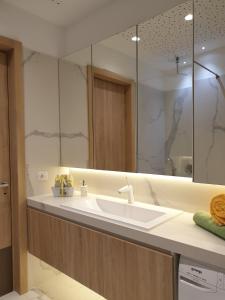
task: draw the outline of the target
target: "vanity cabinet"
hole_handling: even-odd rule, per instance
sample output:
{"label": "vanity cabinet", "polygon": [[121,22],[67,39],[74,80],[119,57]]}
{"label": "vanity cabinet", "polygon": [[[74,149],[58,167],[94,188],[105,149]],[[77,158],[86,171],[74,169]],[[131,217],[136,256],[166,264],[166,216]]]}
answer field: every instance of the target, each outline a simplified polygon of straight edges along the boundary
{"label": "vanity cabinet", "polygon": [[101,295],[109,300],[173,300],[173,256],[168,254],[157,251],[92,229],[84,227],[72,222],[30,208],[28,209],[29,233],[29,252],[37,257]]}

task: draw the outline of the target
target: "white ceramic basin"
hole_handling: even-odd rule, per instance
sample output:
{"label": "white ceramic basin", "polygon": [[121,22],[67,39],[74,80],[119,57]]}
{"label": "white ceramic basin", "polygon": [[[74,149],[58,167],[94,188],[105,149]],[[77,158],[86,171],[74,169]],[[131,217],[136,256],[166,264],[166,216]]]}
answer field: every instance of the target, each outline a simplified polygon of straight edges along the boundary
{"label": "white ceramic basin", "polygon": [[107,220],[115,221],[115,223],[120,223],[135,228],[149,229],[181,213],[181,211],[157,206],[139,203],[129,204],[122,200],[122,201],[117,199],[113,200],[104,199],[100,198],[87,198],[83,199],[80,199],[69,201],[60,205],[63,207],[75,211],[80,212],[86,215],[92,216]]}

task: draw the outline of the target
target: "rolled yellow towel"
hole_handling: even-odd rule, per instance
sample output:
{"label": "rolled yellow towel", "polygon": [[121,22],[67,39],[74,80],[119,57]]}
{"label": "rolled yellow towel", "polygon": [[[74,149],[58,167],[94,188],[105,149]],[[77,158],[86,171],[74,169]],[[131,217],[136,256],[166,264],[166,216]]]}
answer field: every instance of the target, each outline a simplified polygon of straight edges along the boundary
{"label": "rolled yellow towel", "polygon": [[210,212],[213,220],[216,224],[221,226],[225,225],[225,194],[215,196],[211,201],[210,206]]}

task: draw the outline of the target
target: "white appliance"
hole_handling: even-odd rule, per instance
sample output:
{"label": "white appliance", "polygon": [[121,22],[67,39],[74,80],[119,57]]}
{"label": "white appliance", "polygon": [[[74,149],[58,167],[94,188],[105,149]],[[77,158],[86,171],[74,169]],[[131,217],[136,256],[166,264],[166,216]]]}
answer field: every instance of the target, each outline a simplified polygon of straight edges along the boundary
{"label": "white appliance", "polygon": [[225,271],[220,270],[216,268],[212,267],[205,266],[201,264],[181,256],[179,267],[178,281],[178,294],[179,300],[225,300]]}

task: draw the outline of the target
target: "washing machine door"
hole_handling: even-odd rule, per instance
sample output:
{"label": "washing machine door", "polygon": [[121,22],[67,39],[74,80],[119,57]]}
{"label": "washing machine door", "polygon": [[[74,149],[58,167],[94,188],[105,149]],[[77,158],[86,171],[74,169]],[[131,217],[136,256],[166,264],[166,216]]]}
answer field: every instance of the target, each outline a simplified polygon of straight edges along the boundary
{"label": "washing machine door", "polygon": [[179,300],[225,300],[225,291],[217,288],[218,287],[209,286],[190,279],[190,278],[180,275],[179,282]]}

